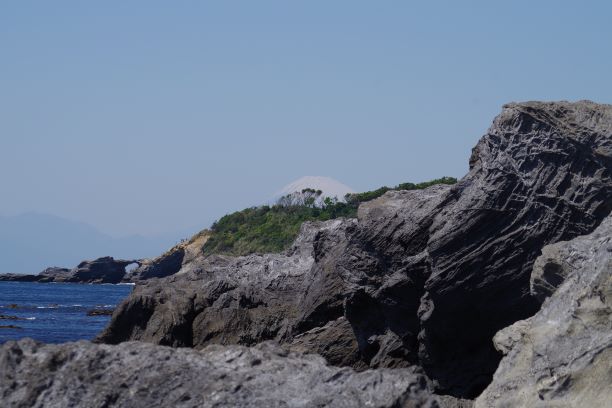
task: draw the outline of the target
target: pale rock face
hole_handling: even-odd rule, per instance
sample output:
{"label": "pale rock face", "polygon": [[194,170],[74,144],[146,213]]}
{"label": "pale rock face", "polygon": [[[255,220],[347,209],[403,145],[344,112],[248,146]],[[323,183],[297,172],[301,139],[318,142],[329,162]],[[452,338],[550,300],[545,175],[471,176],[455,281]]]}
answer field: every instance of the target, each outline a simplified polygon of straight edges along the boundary
{"label": "pale rock face", "polygon": [[557,289],[544,303],[541,310],[533,317],[515,323],[497,333],[494,339],[495,347],[505,354],[494,376],[493,381],[477,400],[475,406],[480,408],[503,407],[608,407],[612,399],[612,215],[591,234],[545,247],[534,271],[538,275],[546,263],[551,268],[555,265],[564,271],[565,281],[559,284],[554,277]]}

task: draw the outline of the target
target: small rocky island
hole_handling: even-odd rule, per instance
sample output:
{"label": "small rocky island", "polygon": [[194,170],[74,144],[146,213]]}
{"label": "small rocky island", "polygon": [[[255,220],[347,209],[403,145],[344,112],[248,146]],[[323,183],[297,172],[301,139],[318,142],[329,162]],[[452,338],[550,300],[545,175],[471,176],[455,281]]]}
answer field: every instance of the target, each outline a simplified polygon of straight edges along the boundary
{"label": "small rocky island", "polygon": [[[417,190],[392,190],[360,204],[355,216],[303,223],[294,243],[284,252],[236,256],[204,253],[201,246],[208,236],[200,235],[153,260],[141,261],[130,278],[137,282],[134,290],[115,311],[108,326],[95,341],[46,345],[26,339],[0,347],[0,396],[7,407],[79,406],[84,407],[222,407],[320,406],[373,407],[491,407],[606,406],[612,398],[612,106],[582,101],[513,103],[506,105],[471,153],[469,173],[454,185],[441,184]],[[57,273],[94,281],[102,279],[91,266],[81,264],[76,270]],[[113,278],[116,282],[126,279],[124,262],[106,258],[105,267],[124,269]]]}
{"label": "small rocky island", "polygon": [[133,264],[140,266],[143,262],[140,260],[117,260],[112,257],[108,256],[89,261],[84,261],[74,268],[70,269],[57,267],[50,267],[36,275],[22,274],[0,274],[0,281],[18,281],[22,282],[57,283],[106,283],[115,284],[124,281],[127,273],[126,266]]}

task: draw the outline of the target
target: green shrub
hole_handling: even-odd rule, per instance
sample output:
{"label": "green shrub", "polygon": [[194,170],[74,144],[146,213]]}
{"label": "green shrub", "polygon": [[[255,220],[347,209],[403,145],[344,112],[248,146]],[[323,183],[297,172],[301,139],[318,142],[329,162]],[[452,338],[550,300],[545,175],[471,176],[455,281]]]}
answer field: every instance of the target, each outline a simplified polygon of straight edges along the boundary
{"label": "green shrub", "polygon": [[351,218],[355,217],[360,203],[380,197],[389,190],[406,190],[423,189],[436,184],[454,184],[457,180],[451,177],[445,177],[422,183],[403,183],[393,188],[385,187],[363,193],[347,194],[345,202],[339,202],[334,199],[326,198],[318,205],[316,200],[321,194],[319,190],[305,189],[297,198],[290,195],[281,198],[276,205],[253,207],[224,216],[212,225],[210,237],[204,245],[203,249],[206,254],[219,254],[244,255],[254,253],[281,252],[289,247],[297,235],[303,221],[323,221],[342,217]]}

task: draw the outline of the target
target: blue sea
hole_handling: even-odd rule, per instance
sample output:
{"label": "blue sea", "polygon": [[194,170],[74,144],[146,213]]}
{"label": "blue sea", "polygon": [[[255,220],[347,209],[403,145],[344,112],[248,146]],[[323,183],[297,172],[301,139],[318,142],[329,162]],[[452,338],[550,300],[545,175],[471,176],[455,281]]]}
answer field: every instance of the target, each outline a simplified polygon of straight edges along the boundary
{"label": "blue sea", "polygon": [[0,282],[0,316],[16,317],[17,319],[0,318],[0,326],[15,326],[19,328],[0,328],[0,344],[12,340],[28,337],[47,343],[58,343],[83,339],[91,340],[105,327],[110,320],[110,316],[87,316],[87,312],[92,309],[108,310],[116,307],[131,291],[134,286],[128,285],[51,283],[9,282]]}

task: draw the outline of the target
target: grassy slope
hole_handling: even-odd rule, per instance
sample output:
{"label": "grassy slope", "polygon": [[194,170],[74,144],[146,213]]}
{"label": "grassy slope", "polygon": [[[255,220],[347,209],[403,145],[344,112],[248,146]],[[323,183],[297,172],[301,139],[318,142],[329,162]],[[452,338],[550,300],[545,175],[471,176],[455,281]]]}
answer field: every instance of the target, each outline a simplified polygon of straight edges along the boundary
{"label": "grassy slope", "polygon": [[249,208],[224,216],[211,227],[211,235],[204,245],[202,250],[207,254],[220,253],[224,254],[243,255],[254,253],[280,252],[288,248],[296,237],[301,225],[304,221],[317,220],[323,221],[340,217],[355,217],[360,203],[374,199],[391,190],[407,190],[422,189],[437,184],[455,184],[457,179],[448,177],[417,184],[411,183],[403,183],[393,188],[383,187],[372,191],[347,195],[345,203],[334,203],[326,205],[322,208],[310,206],[283,206],[279,205],[255,207]]}

